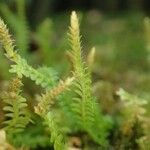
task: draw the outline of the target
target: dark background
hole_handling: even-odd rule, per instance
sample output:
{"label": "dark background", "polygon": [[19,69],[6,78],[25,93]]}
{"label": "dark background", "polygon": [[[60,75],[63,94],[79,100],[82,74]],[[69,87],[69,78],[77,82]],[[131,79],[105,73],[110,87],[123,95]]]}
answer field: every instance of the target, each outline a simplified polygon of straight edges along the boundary
{"label": "dark background", "polygon": [[78,9],[86,10],[93,9],[99,9],[105,11],[120,11],[128,9],[140,9],[148,11],[150,7],[150,1],[148,0],[42,0],[44,1],[38,0],[34,0],[30,3],[32,3],[32,8],[39,8],[39,10],[42,10],[43,6],[45,9],[45,11],[50,10],[51,10],[51,12],[55,13],[67,10]]}
{"label": "dark background", "polygon": [[150,5],[150,1],[148,0],[41,0],[29,0],[31,4],[31,8],[35,10],[41,11],[45,11],[45,12],[49,11],[52,13],[56,13],[68,10],[76,9],[81,10],[99,9],[102,11],[122,11],[131,9],[134,10],[140,10],[149,11]]}
{"label": "dark background", "polygon": [[44,17],[53,15],[69,11],[76,10],[86,11],[95,9],[99,10],[104,13],[121,13],[125,11],[142,11],[146,13],[148,16],[150,9],[150,0],[27,0],[28,2],[28,6],[27,12],[29,17],[31,21],[34,20],[40,20]]}

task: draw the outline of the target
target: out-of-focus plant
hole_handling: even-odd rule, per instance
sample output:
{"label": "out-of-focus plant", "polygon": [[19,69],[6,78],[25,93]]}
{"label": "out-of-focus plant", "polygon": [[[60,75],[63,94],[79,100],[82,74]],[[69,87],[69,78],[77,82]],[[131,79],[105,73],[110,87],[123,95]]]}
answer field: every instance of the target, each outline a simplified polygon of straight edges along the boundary
{"label": "out-of-focus plant", "polygon": [[144,25],[145,29],[144,27],[145,31],[146,43],[146,46],[148,54],[148,60],[150,63],[150,19],[148,17],[144,19]]}
{"label": "out-of-focus plant", "polygon": [[45,19],[37,28],[35,35],[35,39],[39,46],[39,53],[41,56],[42,61],[43,63],[49,65],[53,65],[51,64],[55,61],[53,61],[55,57],[54,56],[54,48],[52,46],[52,41],[51,43],[52,39],[53,32],[52,29],[53,31],[52,26],[52,21],[49,19]]}
{"label": "out-of-focus plant", "polygon": [[25,1],[23,0],[15,0],[16,6],[16,8],[17,12],[15,13],[9,8],[7,4],[3,3],[0,6],[0,11],[7,21],[7,22],[13,31],[15,36],[17,46],[20,51],[20,53],[26,57],[27,53],[28,54],[30,39],[30,35],[29,35],[30,33],[28,24],[26,19],[25,8]]}
{"label": "out-of-focus plant", "polygon": [[3,150],[7,149],[12,150],[17,150],[7,142],[6,137],[6,132],[4,130],[0,130],[0,140],[1,138],[0,143],[0,149]]}
{"label": "out-of-focus plant", "polygon": [[118,148],[123,149],[135,149],[133,148],[145,150],[144,148],[149,149],[150,145],[148,143],[150,135],[149,128],[149,119],[146,114],[146,108],[145,106],[147,105],[148,101],[145,100],[129,93],[122,89],[120,89],[117,93],[117,94],[120,98],[122,102],[122,106],[121,113],[123,116],[123,120],[121,121],[120,130],[121,134],[120,145]]}

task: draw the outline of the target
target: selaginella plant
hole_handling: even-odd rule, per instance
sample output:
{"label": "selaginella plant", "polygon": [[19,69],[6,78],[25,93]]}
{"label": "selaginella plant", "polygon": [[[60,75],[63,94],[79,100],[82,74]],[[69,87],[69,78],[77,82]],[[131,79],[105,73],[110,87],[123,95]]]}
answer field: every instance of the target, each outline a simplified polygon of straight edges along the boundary
{"label": "selaginella plant", "polygon": [[[53,53],[54,47],[52,46],[52,42],[53,30],[52,21],[48,18],[44,20],[40,23],[35,26],[36,29],[33,31],[30,26],[29,20],[27,18],[26,9],[28,2],[24,0],[14,0],[12,1],[7,2],[5,1],[1,2],[0,7],[0,14],[7,23],[12,33],[13,37],[15,40],[16,49],[19,49],[20,51],[19,53],[31,63],[34,64],[39,64],[39,62],[44,63],[45,66],[48,65],[54,64],[55,57],[54,56],[55,54]],[[3,58],[2,50],[0,53],[0,68],[2,73],[0,75],[0,79],[7,79],[11,76],[7,72],[9,66],[4,57]],[[13,5],[14,9],[12,11],[11,7]],[[45,69],[46,67],[43,69],[46,70],[47,73],[49,69]],[[33,53],[30,53],[32,49]],[[39,68],[39,70],[44,70],[40,68]],[[56,60],[55,63],[56,65]]]}
{"label": "selaginella plant", "polygon": [[73,12],[71,16],[71,24],[70,28],[69,37],[71,48],[70,55],[73,65],[74,71],[74,75],[76,79],[74,83],[74,91],[76,95],[73,99],[72,105],[71,105],[73,113],[73,115],[75,118],[77,126],[83,130],[89,133],[90,136],[98,143],[104,146],[107,142],[106,143],[106,138],[108,135],[107,130],[108,132],[109,125],[111,124],[110,120],[106,117],[103,116],[99,111],[99,109],[95,99],[92,94],[92,89],[90,73],[88,67],[83,61],[82,57],[81,42],[80,38],[81,38],[79,29],[79,25],[77,16],[75,12]]}
{"label": "selaginella plant", "polygon": [[5,115],[7,119],[4,123],[6,124],[5,130],[10,134],[13,134],[15,132],[21,132],[30,121],[30,117],[29,114],[26,109],[27,105],[26,100],[21,94],[21,89],[20,89],[23,84],[19,78],[16,78],[11,81],[7,90],[8,91],[4,91],[1,93],[1,97],[6,105],[3,109],[6,113]]}
{"label": "selaginella plant", "polygon": [[[92,84],[91,79],[90,70],[83,60],[82,57],[81,43],[78,18],[75,12],[72,12],[71,19],[71,24],[69,30],[69,38],[71,50],[69,51],[71,60],[73,65],[73,73],[72,77],[68,77],[65,81],[59,81],[54,70],[43,67],[39,69],[35,69],[28,64],[27,60],[23,58],[15,48],[14,41],[11,36],[5,24],[1,18],[0,21],[0,41],[2,45],[5,52],[5,56],[12,62],[11,67],[9,71],[17,77],[11,81],[9,85],[8,90],[3,92],[1,95],[1,97],[6,105],[4,108],[6,115],[5,127],[4,129],[8,135],[8,139],[11,143],[11,137],[14,138],[19,131],[19,133],[34,121],[30,111],[27,111],[27,103],[25,98],[21,95],[22,78],[26,77],[30,79],[43,88],[44,88],[45,92],[38,97],[38,104],[34,108],[35,112],[34,115],[37,114],[41,117],[42,121],[50,133],[51,138],[51,142],[53,145],[55,150],[63,150],[68,149],[67,140],[68,134],[78,132],[82,132],[87,135],[91,139],[96,142],[99,146],[104,148],[108,146],[108,132],[112,125],[111,119],[108,117],[102,114],[94,96],[92,94]],[[70,89],[70,94],[66,96],[66,94],[60,95],[65,92],[69,88]],[[62,116],[64,118],[71,117],[66,120],[67,122],[63,124]],[[68,96],[70,100],[68,103]],[[68,87],[72,84],[72,87]],[[90,62],[93,60],[89,60]],[[70,116],[67,114],[71,114]]]}

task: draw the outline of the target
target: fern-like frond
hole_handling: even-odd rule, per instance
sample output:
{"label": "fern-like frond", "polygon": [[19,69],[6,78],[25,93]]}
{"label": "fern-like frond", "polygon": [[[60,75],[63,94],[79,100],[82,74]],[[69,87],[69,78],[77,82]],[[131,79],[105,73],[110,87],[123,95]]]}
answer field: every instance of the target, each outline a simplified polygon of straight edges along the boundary
{"label": "fern-like frond", "polygon": [[73,64],[74,70],[74,74],[76,78],[75,86],[74,90],[77,96],[73,100],[72,108],[75,114],[76,122],[81,128],[89,133],[95,141],[103,145],[107,144],[106,143],[106,138],[108,134],[107,131],[108,127],[110,124],[110,122],[106,120],[105,119],[99,111],[99,109],[94,97],[93,98],[92,93],[91,89],[92,89],[90,73],[88,69],[82,59],[82,53],[80,37],[79,25],[77,16],[75,12],[72,12],[71,19],[71,23],[69,37],[71,48],[70,56],[71,56]]}
{"label": "fern-like frond", "polygon": [[[75,87],[76,87],[75,91],[79,97],[75,98],[74,99],[73,109],[78,112],[79,116],[78,116],[81,120],[78,122],[81,123],[85,126],[86,120],[86,107],[85,105],[87,100],[88,102],[89,98],[91,98],[90,94],[91,92],[90,86],[91,82],[87,76],[90,75],[87,73],[87,69],[84,68],[84,64],[82,61],[80,39],[79,29],[79,25],[77,17],[75,12],[73,12],[71,16],[71,20],[70,35],[69,33],[70,39],[71,50],[71,55],[70,55],[72,59],[74,68],[74,73],[76,77]],[[82,107],[81,108],[81,109],[78,108]]]}
{"label": "fern-like frond", "polygon": [[12,134],[12,133],[17,132],[18,132],[22,131],[31,120],[30,119],[29,113],[27,111],[27,106],[26,99],[22,97],[20,87],[21,89],[22,83],[19,78],[15,78],[17,79],[13,79],[9,86],[8,91],[4,91],[1,95],[1,96],[3,100],[6,105],[3,109],[5,111],[6,121],[4,122],[6,125],[5,130]]}
{"label": "fern-like frond", "polygon": [[52,109],[52,105],[55,103],[54,100],[54,99],[67,89],[72,83],[74,79],[74,77],[70,78],[67,78],[65,82],[61,81],[60,82],[57,86],[50,90],[47,90],[45,94],[43,94],[39,100],[40,100],[38,104],[35,108],[35,112],[43,118],[46,125],[50,131],[51,135],[51,141],[54,145],[54,149],[57,150],[64,150],[65,145],[64,142],[64,134],[62,132],[61,128],[58,123],[57,120],[58,119],[54,117]]}
{"label": "fern-like frond", "polygon": [[0,40],[2,44],[2,45],[4,48],[6,52],[6,56],[11,60],[14,60],[15,61],[17,57],[18,56],[16,51],[14,50],[14,46],[15,47],[12,39],[10,34],[9,33],[9,32],[6,25],[5,24],[1,18],[0,21]]}
{"label": "fern-like frond", "polygon": [[28,64],[26,60],[20,57],[18,57],[17,62],[16,64],[12,65],[11,64],[11,69],[9,70],[11,73],[15,73],[20,77],[24,76],[31,79],[33,82],[34,80],[36,84],[39,85],[44,88],[49,88],[53,86],[57,80],[57,76],[54,77],[55,73],[56,74],[50,67],[49,72],[47,75],[46,70],[48,69],[44,68],[43,69],[41,68],[35,69],[29,65]]}
{"label": "fern-like frond", "polygon": [[[27,61],[20,56],[17,52],[16,50],[15,52],[15,47],[12,40],[8,30],[6,26],[2,20],[0,18],[0,41],[2,44],[6,52],[5,54],[7,57],[9,59],[15,63],[15,64],[11,66],[10,72],[15,73],[20,77],[24,76],[29,78],[34,81],[35,81],[36,84],[40,85],[45,88],[47,88],[54,84],[56,78],[53,78],[53,71],[51,75],[52,76],[49,76],[42,74],[40,70],[39,71],[35,69],[29,65],[28,65]],[[50,72],[49,73],[50,75]]]}
{"label": "fern-like frond", "polygon": [[[46,131],[44,127],[43,129],[43,125],[41,121],[37,118],[36,117],[36,121],[34,118],[34,124],[29,126],[30,127],[25,128],[25,130],[23,132],[15,134],[15,138],[14,139],[14,135],[8,137],[8,140],[11,141],[11,144],[17,146],[15,147],[20,147],[24,146],[24,150],[34,149],[38,149],[38,147],[44,148],[49,147],[50,144],[49,139],[49,133],[46,133]],[[35,125],[36,123],[36,127]]]}
{"label": "fern-like frond", "polygon": [[48,112],[45,116],[44,118],[45,122],[45,123],[47,126],[51,134],[51,141],[50,139],[51,143],[55,144],[54,145],[54,149],[57,150],[66,150],[65,140],[65,136],[61,129],[62,127],[59,126],[59,123],[58,123],[56,118],[55,118],[53,113],[52,112]]}
{"label": "fern-like frond", "polygon": [[60,82],[57,86],[50,90],[47,90],[45,94],[42,95],[38,104],[39,105],[35,107],[35,112],[43,117],[44,115],[48,113],[50,106],[54,103],[54,99],[67,89],[72,83],[73,79],[74,80],[73,76],[72,78],[67,78],[66,81],[62,82],[64,81],[60,81]]}

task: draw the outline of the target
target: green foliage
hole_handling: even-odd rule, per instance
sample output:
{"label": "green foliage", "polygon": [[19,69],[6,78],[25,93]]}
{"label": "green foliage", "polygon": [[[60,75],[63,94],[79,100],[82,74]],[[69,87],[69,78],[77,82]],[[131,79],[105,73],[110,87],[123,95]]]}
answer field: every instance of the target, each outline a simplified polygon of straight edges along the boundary
{"label": "green foliage", "polygon": [[[20,77],[22,77],[23,74],[25,77],[29,77],[32,80],[36,82],[36,84],[41,85],[43,87],[47,87],[53,84],[53,79],[57,79],[55,78],[51,78],[46,76],[39,71],[34,69],[35,68],[30,67],[25,59],[21,58],[21,57],[14,49],[13,41],[12,40],[10,34],[9,36],[9,32],[6,27],[6,26],[2,20],[0,20],[0,34],[1,32],[0,38],[2,42],[4,48],[6,52],[6,54],[5,55],[12,61],[16,63],[16,65],[12,65],[12,69],[11,67],[10,72],[15,73]],[[52,75],[53,73],[55,71],[52,71]]]}
{"label": "green foliage", "polygon": [[[34,32],[29,30],[25,15],[25,0],[15,0],[17,12],[13,13],[7,5],[3,4],[0,7],[1,12],[14,33],[17,46],[15,46],[14,41],[7,28],[4,22],[0,18],[0,43],[5,52],[5,56],[9,59],[10,68],[8,71],[18,78],[13,80],[9,87],[4,85],[8,82],[4,80],[0,86],[3,91],[1,97],[6,106],[2,106],[6,117],[4,122],[7,135],[6,143],[9,143],[18,148],[27,149],[50,149],[50,145],[56,150],[61,150],[72,149],[76,146],[85,149],[114,149],[118,150],[133,149],[142,150],[149,149],[150,129],[150,121],[148,117],[149,113],[146,108],[149,104],[145,99],[149,94],[148,84],[149,78],[148,71],[140,75],[141,72],[127,72],[125,75],[119,72],[112,67],[116,63],[122,70],[127,69],[120,65],[123,56],[128,56],[128,54],[132,54],[127,62],[128,63],[132,62],[136,64],[135,60],[144,59],[145,53],[140,50],[144,46],[141,41],[141,48],[137,43],[128,42],[136,49],[126,55],[125,51],[117,53],[114,50],[109,53],[104,49],[108,56],[103,57],[102,51],[97,51],[95,56],[95,48],[92,48],[85,62],[83,57],[88,53],[84,53],[81,44],[81,39],[78,19],[76,13],[72,11],[71,20],[71,24],[69,30],[70,51],[68,52],[68,56],[71,63],[73,77],[66,78],[66,80],[60,80],[58,75],[64,64],[59,65],[58,73],[53,68],[44,66],[39,67],[34,61],[43,61],[46,65],[56,65],[55,56],[58,47],[54,47],[52,40],[54,34],[51,19],[46,19],[36,27]],[[141,95],[145,98],[140,98],[121,89],[115,94],[116,88],[120,87],[121,83]],[[94,56],[101,57],[102,61],[100,73],[98,67],[98,61],[96,65],[94,61]],[[37,46],[36,51],[29,52],[29,43]],[[110,39],[122,45],[119,41],[119,35],[115,38],[114,34]],[[4,71],[4,77],[7,69],[5,66],[0,66]],[[23,80],[24,85],[24,91],[21,90],[22,84],[21,80]],[[133,55],[138,48],[138,56]],[[28,100],[27,101],[22,95],[23,91]],[[29,64],[34,62],[34,66],[38,66],[34,68]],[[27,102],[29,105],[30,111],[27,111]],[[146,23],[147,30],[149,30],[149,23]],[[30,80],[35,81],[35,87],[32,83]],[[54,37],[58,46],[59,41]],[[94,84],[92,84],[92,77],[94,77]],[[145,89],[141,92],[138,88]],[[32,94],[27,93],[32,89]],[[110,26],[106,32],[110,32]],[[23,77],[30,79],[25,81]],[[109,68],[105,63],[110,64]],[[33,112],[30,117],[29,112]],[[116,61],[112,60],[117,57]],[[103,32],[100,36],[104,36]],[[123,64],[127,63],[124,60]],[[105,58],[108,57],[110,61]],[[131,34],[130,32],[127,36]]]}
{"label": "green foliage", "polygon": [[[12,41],[9,34],[7,29],[2,20],[0,23],[0,30],[1,34],[0,38],[2,42],[4,48],[6,52],[6,55],[8,58],[16,63],[16,65],[12,65],[10,72],[15,73],[20,77],[23,75],[30,78],[38,84],[39,84],[43,87],[48,88],[46,87],[53,84],[53,80],[50,79],[50,76],[47,76],[46,72],[47,68],[39,69],[39,71],[34,69],[27,64],[26,60],[21,58],[19,54],[15,51],[14,50],[13,42]],[[58,138],[54,136],[56,134],[52,134],[54,138],[52,141],[55,142],[55,138]],[[54,144],[56,147],[56,149],[58,144],[56,140],[56,143]],[[24,99],[21,99],[22,105]],[[41,117],[45,117],[47,114],[46,112],[45,115]],[[15,112],[16,110],[18,114],[18,112],[15,107]],[[56,91],[57,94],[57,88],[54,92]],[[15,122],[15,126],[17,123],[18,122]],[[51,79],[57,79],[55,78],[57,77],[53,78]],[[61,92],[61,89],[58,89],[58,91],[60,90]],[[40,72],[43,70],[43,73]],[[52,124],[53,126],[53,122],[52,120]],[[68,83],[69,82],[65,83],[68,84]],[[63,89],[63,84],[62,87]],[[47,117],[46,120],[47,122]],[[44,73],[45,71],[46,73]],[[10,109],[9,111],[11,111]],[[54,131],[53,129],[52,131]],[[52,93],[53,95],[53,92]],[[44,109],[44,106],[43,107]]]}
{"label": "green foliage", "polygon": [[74,113],[76,122],[80,127],[83,130],[87,131],[93,139],[97,142],[102,145],[106,145],[106,138],[108,135],[108,129],[111,125],[111,122],[104,117],[103,116],[99,111],[98,106],[96,102],[94,97],[92,95],[92,88],[91,83],[90,74],[87,67],[86,67],[84,62],[83,62],[81,54],[82,54],[81,49],[80,40],[79,25],[77,17],[75,12],[73,12],[71,16],[71,23],[69,37],[71,48],[70,56],[71,56],[72,61],[74,69],[74,76],[76,77],[75,88],[74,90],[77,96],[73,98],[72,109]]}
{"label": "green foliage", "polygon": [[[102,145],[106,145],[106,138],[108,134],[107,131],[110,125],[110,121],[107,120],[107,117],[103,117],[103,115],[99,112],[97,103],[93,97],[91,91],[91,83],[90,74],[88,70],[82,61],[81,54],[81,50],[79,33],[79,29],[77,17],[74,11],[71,17],[70,38],[72,51],[70,56],[71,56],[74,68],[74,75],[76,78],[75,84],[74,84],[76,88],[74,90],[78,97],[74,98],[70,106],[73,111],[73,115],[75,116],[76,122],[80,130],[87,131],[92,138],[97,142]],[[30,67],[25,59],[21,58],[21,56],[14,50],[14,46],[8,31],[3,21],[1,19],[0,25],[0,29],[1,33],[0,37],[7,57],[16,64],[11,65],[10,73],[16,73],[20,77],[24,76],[29,78],[34,81],[38,85],[40,85],[47,89],[52,85],[53,87],[56,82],[55,78],[53,78],[54,74],[49,72],[47,72],[48,68],[42,68],[37,70]],[[61,131],[57,125],[57,121],[55,121],[52,115],[51,105],[53,104],[53,100],[67,88],[72,82],[73,78],[68,78],[65,82],[61,82],[55,87],[46,91],[45,94],[42,95],[38,104],[35,108],[35,112],[43,118],[49,128],[51,132],[51,140],[56,150],[62,149],[63,143],[63,134],[61,134]]]}
{"label": "green foliage", "polygon": [[20,88],[22,85],[21,81],[18,79],[13,79],[9,86],[8,91],[6,91],[2,92],[1,97],[5,103],[7,105],[2,109],[7,113],[5,114],[6,120],[4,123],[6,124],[5,130],[10,134],[11,134],[22,131],[30,121],[29,111],[28,113],[26,109],[27,106],[26,99],[22,97],[20,92],[21,92]]}
{"label": "green foliage", "polygon": [[24,147],[30,149],[35,149],[39,147],[40,146],[42,148],[49,147],[49,134],[45,133],[47,132],[43,127],[39,119],[37,117],[35,121],[36,125],[36,126],[33,125],[29,127],[25,128],[23,132],[15,134],[15,135],[9,137],[9,139],[11,142],[11,144],[15,145],[17,147]]}
{"label": "green foliage", "polygon": [[51,142],[54,143],[54,148],[57,150],[65,149],[63,147],[65,146],[64,141],[64,135],[61,130],[56,117],[54,117],[52,109],[52,104],[53,106],[54,102],[53,100],[67,88],[72,82],[74,78],[68,78],[65,82],[61,81],[60,82],[56,87],[50,90],[46,91],[47,92],[40,97],[38,105],[35,108],[35,112],[43,118],[45,123],[48,127],[50,131],[51,135]]}
{"label": "green foliage", "polygon": [[[20,77],[24,76],[31,79],[31,80],[36,81],[34,82],[38,85],[40,85],[44,88],[48,88],[54,85],[57,79],[57,76],[53,76],[56,74],[53,69],[49,68],[50,69],[43,68],[43,69],[41,68],[35,69],[28,65],[27,61],[26,60],[21,58],[22,57],[18,57],[17,64],[13,65],[11,65],[10,73],[11,71],[11,73],[15,73]],[[45,73],[47,69],[48,71],[48,77],[46,72],[45,74],[44,71]]]}
{"label": "green foliage", "polygon": [[53,114],[51,113],[53,112],[49,112],[44,116],[45,122],[45,123],[48,127],[50,131],[51,135],[51,141],[50,139],[51,143],[55,144],[54,145],[54,149],[57,150],[61,150],[66,149],[65,146],[65,144],[64,133],[62,133],[62,129],[61,128],[57,122],[56,120],[57,120]]}

